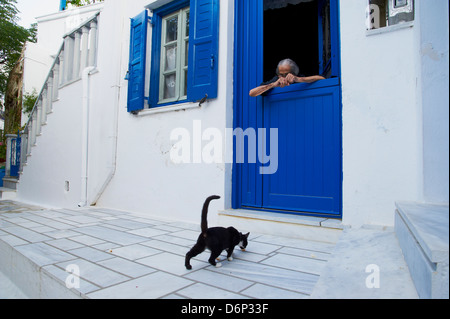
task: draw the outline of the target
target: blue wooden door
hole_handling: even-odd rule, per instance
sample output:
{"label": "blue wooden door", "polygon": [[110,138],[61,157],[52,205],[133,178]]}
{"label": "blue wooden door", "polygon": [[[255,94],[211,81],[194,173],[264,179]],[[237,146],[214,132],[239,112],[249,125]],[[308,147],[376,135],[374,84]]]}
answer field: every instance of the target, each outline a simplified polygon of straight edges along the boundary
{"label": "blue wooden door", "polygon": [[11,142],[11,153],[10,164],[11,162],[10,175],[12,177],[18,177],[19,175],[20,166],[21,152],[21,147],[22,139],[18,133],[17,137],[12,139]]}
{"label": "blue wooden door", "polygon": [[339,85],[329,86],[325,83],[318,83],[313,86],[305,86],[291,87],[289,91],[279,89],[264,98],[264,128],[278,128],[278,169],[276,173],[263,175],[263,186],[262,207],[268,209],[325,214],[340,214],[341,167],[340,160],[341,147],[340,139],[341,131],[340,124]]}
{"label": "blue wooden door", "polygon": [[320,72],[324,72],[329,66],[328,79],[309,84],[300,83],[284,88],[273,89],[267,96],[255,98],[248,97],[248,91],[261,83],[264,55],[262,42],[263,36],[263,0],[240,1],[236,0],[235,90],[235,128],[246,128],[265,129],[267,136],[264,154],[269,154],[271,149],[270,140],[271,129],[277,129],[278,139],[278,168],[274,174],[261,174],[260,168],[266,166],[264,158],[256,163],[234,164],[233,208],[263,209],[276,212],[341,217],[342,169],[340,75],[338,28],[338,0],[318,0],[319,39],[327,35],[327,41],[320,40],[319,54]]}

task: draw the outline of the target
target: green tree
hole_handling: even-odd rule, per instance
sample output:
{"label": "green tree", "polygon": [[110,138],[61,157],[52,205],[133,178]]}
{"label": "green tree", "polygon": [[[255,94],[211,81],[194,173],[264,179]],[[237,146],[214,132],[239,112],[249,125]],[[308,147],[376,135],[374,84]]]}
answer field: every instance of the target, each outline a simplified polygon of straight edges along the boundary
{"label": "green tree", "polygon": [[3,101],[6,92],[9,75],[10,72],[17,62],[20,56],[23,47],[26,41],[35,41],[36,31],[36,26],[33,26],[28,29],[22,27],[17,24],[19,12],[15,5],[18,2],[15,0],[0,0],[0,101]]}
{"label": "green tree", "polygon": [[36,90],[36,89],[33,88],[32,93],[28,92],[23,95],[23,108],[22,110],[24,114],[31,114],[38,98],[38,94]]}
{"label": "green tree", "polygon": [[21,95],[19,89],[15,83],[21,83],[19,78],[20,74],[20,58],[24,45],[27,41],[36,42],[36,24],[27,29],[22,27],[17,24],[19,11],[16,7],[17,0],[0,0],[0,111],[2,112],[4,120],[4,133],[0,138],[0,157],[3,158],[5,153],[5,134],[14,133],[20,128],[21,120]]}
{"label": "green tree", "polygon": [[70,4],[78,7],[81,6],[87,5],[95,3],[101,2],[104,0],[67,0],[67,4]]}

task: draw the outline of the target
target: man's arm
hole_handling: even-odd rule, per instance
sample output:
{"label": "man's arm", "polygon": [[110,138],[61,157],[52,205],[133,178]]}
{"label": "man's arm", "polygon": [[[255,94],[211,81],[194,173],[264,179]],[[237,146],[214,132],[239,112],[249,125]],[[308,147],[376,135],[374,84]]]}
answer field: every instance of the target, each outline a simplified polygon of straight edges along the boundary
{"label": "man's arm", "polygon": [[249,92],[249,95],[252,97],[256,97],[264,93],[273,88],[278,87],[284,87],[290,85],[290,83],[285,79],[287,78],[279,78],[277,81],[266,85],[262,85],[253,89]]}
{"label": "man's arm", "polygon": [[325,78],[325,77],[318,75],[313,75],[315,76],[303,77],[299,77],[299,83],[312,83],[320,80],[324,80]]}
{"label": "man's arm", "polygon": [[274,82],[269,84],[260,86],[255,88],[250,91],[249,95],[252,97],[256,97],[275,87],[276,87],[276,82]]}
{"label": "man's arm", "polygon": [[289,74],[286,78],[288,82],[292,84],[295,83],[312,83],[320,80],[324,80],[325,79],[323,76],[317,75],[305,77],[297,77],[291,74]]}

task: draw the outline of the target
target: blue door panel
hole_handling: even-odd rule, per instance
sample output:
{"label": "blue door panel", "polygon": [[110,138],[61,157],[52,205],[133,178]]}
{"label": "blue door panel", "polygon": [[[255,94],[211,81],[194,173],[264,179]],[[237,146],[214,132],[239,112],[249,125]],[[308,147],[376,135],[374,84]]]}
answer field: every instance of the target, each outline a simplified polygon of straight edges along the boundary
{"label": "blue door panel", "polygon": [[340,125],[339,86],[334,86],[311,90],[302,90],[278,94],[271,94],[264,99],[264,116],[266,129],[273,128],[278,128],[279,145],[278,143],[279,161],[278,170],[275,174],[263,176],[263,207],[269,209],[334,214],[340,214],[340,179],[341,155],[340,138]]}

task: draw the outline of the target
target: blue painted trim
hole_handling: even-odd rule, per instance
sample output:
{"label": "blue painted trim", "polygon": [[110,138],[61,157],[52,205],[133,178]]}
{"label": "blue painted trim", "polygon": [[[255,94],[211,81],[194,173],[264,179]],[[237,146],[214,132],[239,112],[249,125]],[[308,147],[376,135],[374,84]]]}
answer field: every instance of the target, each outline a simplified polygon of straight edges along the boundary
{"label": "blue painted trim", "polygon": [[[235,0],[235,23],[234,40],[235,38],[234,61],[235,64],[233,77],[234,81],[233,87],[234,91],[233,104],[233,128],[241,127],[245,129],[243,117],[245,117],[244,110],[240,109],[246,100],[250,103],[262,103],[262,98],[259,97],[250,101],[248,99],[249,83],[254,84],[253,88],[262,82],[262,66],[256,70],[249,70],[248,64],[242,58],[247,50],[252,47],[259,49],[246,55],[258,60],[263,58],[262,41],[256,42],[262,38],[261,32],[257,35],[252,37],[249,33],[251,29],[256,27],[257,21],[253,21],[253,25],[248,21],[257,16],[262,16],[262,10],[258,10],[256,0]],[[320,88],[331,86],[339,86],[339,124],[341,128],[341,136],[337,136],[338,146],[341,151],[340,161],[339,165],[340,169],[340,182],[341,186],[339,202],[340,210],[339,214],[334,215],[314,212],[308,212],[304,213],[280,210],[264,209],[255,206],[242,204],[243,200],[242,185],[240,185],[242,178],[242,166],[234,161],[232,167],[232,208],[235,209],[243,208],[257,210],[263,210],[281,213],[324,217],[333,218],[342,218],[343,198],[342,191],[343,169],[342,140],[342,89],[340,81],[341,70],[340,45],[340,23],[339,0],[330,0],[330,23],[333,27],[332,44],[332,78],[311,84],[297,84],[283,89],[285,90],[298,91],[307,89]],[[276,94],[281,93],[281,89],[275,89],[269,94]],[[249,79],[248,76],[253,76],[253,79]]]}
{"label": "blue painted trim", "polygon": [[318,35],[318,44],[319,64],[319,70],[318,74],[323,74],[323,73],[326,68],[324,65],[323,56],[323,28],[319,28],[323,25],[322,19],[321,12],[320,12],[323,6],[323,3],[327,0],[318,0],[318,28],[319,26]]}
{"label": "blue painted trim", "polygon": [[293,84],[284,88],[275,88],[271,90],[268,94],[269,95],[299,91],[315,89],[326,88],[324,87],[336,86],[340,85],[340,79],[338,78],[332,78],[328,79],[322,80],[312,83],[299,83]]}
{"label": "blue painted trim", "polygon": [[[128,112],[138,112],[144,108],[145,82],[146,59],[147,49],[148,11],[145,10],[137,16],[131,19],[130,34],[129,62],[127,78],[128,80],[128,91],[127,106]],[[138,52],[135,48],[139,48]]]}
{"label": "blue painted trim", "polygon": [[206,96],[210,99],[217,98],[218,92],[218,83],[219,53],[218,49],[219,31],[219,6],[220,0],[191,0],[190,13],[191,19],[189,41],[189,65],[187,95],[189,100],[198,101]]}
{"label": "blue painted trim", "polygon": [[339,0],[330,0],[330,25],[335,27],[331,28],[332,52],[332,77],[341,77],[341,57],[340,59],[341,54],[340,50],[341,46],[340,39],[340,23]]}
{"label": "blue painted trim", "polygon": [[16,137],[12,139],[11,140],[11,149],[15,148],[15,152],[11,151],[10,160],[11,165],[10,166],[10,176],[13,177],[18,177],[19,175],[21,156],[21,147],[22,139],[20,135],[20,132],[18,132]]}
{"label": "blue painted trim", "polygon": [[[248,92],[254,87],[263,82],[263,43],[262,39],[263,35],[263,2],[259,0],[235,0],[235,49],[234,56],[235,60],[234,75],[234,128],[241,127],[244,131],[249,127],[254,128],[263,127],[263,101],[262,97],[254,98],[249,97]],[[233,169],[233,175],[235,178],[232,184],[233,189],[232,193],[232,197],[233,208],[238,208],[244,203],[247,205],[261,206],[262,202],[262,175],[252,175],[252,183],[241,185],[243,165],[257,165],[258,169],[261,163],[251,164],[237,164],[234,160]],[[254,180],[259,178],[259,183]]]}
{"label": "blue painted trim", "polygon": [[[240,11],[241,13],[240,4],[243,1],[235,0],[234,7],[234,15],[235,19],[234,30],[234,46],[235,46],[233,54],[234,54],[233,58],[235,66],[233,76],[233,119],[233,128],[239,127],[239,116],[240,114],[237,109],[239,93],[238,94],[239,86],[237,85],[238,81],[238,72],[236,72],[236,69],[241,69],[239,50],[243,45],[237,40],[240,39],[238,28],[238,26],[242,24],[240,20],[242,15],[241,16]],[[232,169],[232,189],[231,193],[232,197],[231,204],[233,209],[238,209],[240,206],[240,194],[238,185],[237,181],[240,180],[240,175],[238,170],[238,166],[235,160],[233,160]],[[235,143],[233,141],[233,154],[234,152],[234,147]]]}
{"label": "blue painted trim", "polygon": [[[340,23],[341,19],[340,10],[340,0],[335,0],[334,7],[334,18],[336,19],[335,24],[336,28],[334,32],[335,32],[335,45],[337,45],[336,49],[336,53],[335,62],[337,65],[337,72],[340,79],[342,74],[341,55],[341,32]],[[341,133],[339,137],[340,148],[341,152],[340,157],[340,182],[341,186],[340,203],[340,219],[343,215],[343,117],[342,88],[342,82],[340,82],[339,89],[339,110],[340,114],[339,119],[339,124],[341,129]]]}
{"label": "blue painted trim", "polygon": [[59,11],[62,11],[66,10],[67,6],[66,0],[60,0],[60,6]]}

